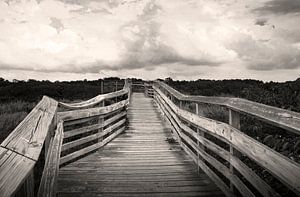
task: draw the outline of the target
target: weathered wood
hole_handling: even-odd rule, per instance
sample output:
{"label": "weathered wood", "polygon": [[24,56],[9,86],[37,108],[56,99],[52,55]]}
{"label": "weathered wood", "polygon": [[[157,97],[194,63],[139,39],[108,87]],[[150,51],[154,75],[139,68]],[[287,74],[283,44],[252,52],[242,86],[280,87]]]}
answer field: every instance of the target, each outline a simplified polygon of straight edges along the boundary
{"label": "weathered wood", "polygon": [[227,108],[246,114],[251,115],[263,121],[282,128],[288,130],[297,134],[300,134],[300,113],[295,112],[287,110],[266,105],[239,98],[221,97],[194,96],[185,95],[181,93],[167,85],[161,82],[155,82],[161,87],[168,91],[172,95],[178,99],[184,101],[196,102],[213,104],[227,107]]}
{"label": "weathered wood", "polygon": [[62,112],[58,112],[58,118],[61,120],[65,121],[84,118],[90,117],[97,116],[113,112],[120,109],[124,107],[129,103],[128,99],[127,99],[111,105],[103,107],[92,108],[88,109],[81,109],[73,111]]}
{"label": "weathered wood", "polygon": [[125,111],[118,113],[114,116],[106,120],[102,123],[95,124],[88,126],[83,127],[71,130],[64,132],[64,138],[68,138],[71,137],[88,132],[102,128],[122,117],[126,115],[126,111]]}
{"label": "weathered wood", "polygon": [[110,141],[115,137],[125,130],[125,127],[122,127],[106,138],[102,141],[87,147],[80,150],[72,153],[63,157],[60,159],[60,163],[61,165],[74,159],[81,156],[86,154],[90,152],[100,148],[106,144]]}
{"label": "weathered wood", "polygon": [[89,135],[85,137],[63,144],[62,149],[62,151],[64,151],[71,148],[81,145],[90,141],[92,141],[100,138],[114,130],[116,128],[120,126],[125,123],[125,121],[127,120],[123,119],[119,121],[118,122],[102,131],[92,135]]}
{"label": "weathered wood", "polygon": [[201,169],[205,172],[224,193],[226,196],[230,197],[234,196],[234,195],[223,181],[207,166],[203,161],[199,160],[191,150],[183,143],[182,146],[185,151],[186,152],[187,152],[194,161],[194,162],[198,164]]}
{"label": "weathered wood", "polygon": [[[42,100],[37,105],[1,144],[0,155],[0,196],[10,196],[17,190],[25,180],[29,177],[28,181],[26,183],[27,187],[25,192],[30,193],[34,190],[31,188],[33,184],[30,179],[32,170],[35,163],[38,159],[42,149],[44,142],[53,123],[58,103],[54,100],[48,97],[44,96]],[[27,194],[28,197],[31,194]]]}
{"label": "weathered wood", "polygon": [[95,118],[93,117],[88,117],[90,118],[85,118],[79,119],[68,121],[64,121],[64,126],[68,126],[77,124],[81,124],[92,120]]}
{"label": "weathered wood", "polygon": [[[235,128],[239,130],[240,130],[240,117],[239,113],[236,112],[230,109],[229,110],[229,125],[230,125]],[[236,157],[240,156],[235,152],[237,152],[231,144],[229,144],[230,148],[230,152],[231,156],[238,156]],[[235,174],[235,171],[233,166],[230,162],[230,173]],[[230,188],[233,193],[235,193],[235,189],[232,182],[230,182]]]}
{"label": "weathered wood", "polygon": [[33,169],[29,174],[24,182],[17,190],[18,191],[13,194],[14,197],[34,197],[34,174],[33,170],[34,171]]}
{"label": "weathered wood", "polygon": [[34,166],[35,162],[35,161],[31,159],[12,151],[2,147],[0,147],[0,165],[1,169],[0,174],[0,196],[3,197],[8,197],[13,195],[26,179],[30,174]]}
{"label": "weathered wood", "polygon": [[100,103],[108,99],[117,97],[128,94],[129,90],[128,84],[125,80],[125,84],[122,90],[117,91],[105,94],[102,94],[97,96],[93,98],[82,102],[69,104],[67,103],[59,102],[59,105],[65,108],[70,109],[79,109],[84,108],[91,107]]}
{"label": "weathered wood", "polygon": [[37,160],[39,156],[44,143],[46,137],[56,112],[57,106],[58,103],[54,100],[48,97],[44,96],[43,98],[37,105],[25,118],[11,133],[1,144],[1,146],[11,150],[34,160]]}
{"label": "weathered wood", "polygon": [[63,137],[63,124],[64,123],[60,122],[57,127],[56,132],[55,130],[55,135],[52,139],[50,145],[46,159],[44,168],[39,188],[38,192],[38,196],[41,197],[55,197],[56,195],[56,184],[59,168],[59,162]]}
{"label": "weathered wood", "polygon": [[[116,196],[120,195],[137,196],[199,196],[203,195],[208,196],[222,196],[221,192],[217,187],[207,176],[203,171],[197,173],[197,169],[193,162],[181,149],[177,143],[168,143],[167,139],[172,136],[170,129],[166,127],[165,123],[161,121],[156,105],[150,98],[146,98],[142,93],[133,93],[131,103],[128,109],[129,119],[129,129],[118,137],[96,152],[61,168],[59,179],[59,196],[63,196],[72,192],[73,195],[89,195],[88,191],[99,196]],[[140,106],[147,106],[143,114],[135,114],[135,108],[143,108]],[[152,108],[148,108],[147,103],[151,103]],[[152,116],[153,111],[159,116]]]}
{"label": "weathered wood", "polygon": [[157,92],[168,104],[177,115],[186,120],[187,120],[205,130],[206,132],[210,132],[218,135],[225,139],[229,144],[231,144],[238,150],[249,157],[262,166],[279,179],[297,193],[300,193],[300,182],[296,180],[300,180],[300,165],[268,147],[260,143],[236,129],[231,126],[221,122],[205,118],[183,110],[178,107],[169,100],[158,88],[154,87]]}
{"label": "weathered wood", "polygon": [[[184,133],[180,132],[179,133],[180,137],[197,152],[197,155],[195,155],[196,158],[198,154],[204,159],[217,169],[217,170],[227,178],[233,183],[243,196],[254,196],[254,195],[242,182],[238,177],[233,174],[230,174],[229,169],[217,160],[208,154],[202,149],[200,149],[200,147],[186,135]],[[170,121],[173,122],[172,117],[172,115],[167,111],[166,113]],[[199,163],[199,159],[197,159],[197,164]],[[173,126],[176,123],[172,123]],[[179,122],[179,125],[182,125],[182,123],[180,124]],[[196,133],[194,132],[193,132],[194,134]]]}

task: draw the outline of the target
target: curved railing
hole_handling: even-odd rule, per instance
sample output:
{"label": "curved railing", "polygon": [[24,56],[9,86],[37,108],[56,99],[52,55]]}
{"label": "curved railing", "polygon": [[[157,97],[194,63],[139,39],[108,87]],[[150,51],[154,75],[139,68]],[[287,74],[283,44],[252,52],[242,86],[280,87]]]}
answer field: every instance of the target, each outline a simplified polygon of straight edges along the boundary
{"label": "curved railing", "polygon": [[[126,110],[130,97],[130,86],[126,79],[123,90],[97,96],[89,100],[78,103],[69,104],[55,101],[55,100],[45,96],[37,105],[5,140],[1,143],[0,152],[0,196],[3,197],[16,195],[25,196],[56,196],[56,179],[59,171],[59,167],[103,146],[124,130],[126,125]],[[38,173],[42,170],[42,174]]]}
{"label": "curved railing", "polygon": [[[263,196],[279,196],[278,192],[248,166],[246,162],[241,161],[241,157],[246,157],[257,164],[276,178],[296,195],[300,195],[300,166],[299,164],[254,139],[240,131],[240,113],[249,115],[260,120],[300,135],[300,114],[298,113],[253,102],[244,99],[219,97],[191,96],[182,94],[162,82],[156,81],[154,88],[155,92],[154,97],[160,107],[170,123],[179,142],[185,151],[193,158],[195,162],[220,188],[228,197],[238,193],[243,196],[256,196],[258,193]],[[229,110],[229,124],[204,117],[199,115],[200,107],[201,103],[205,103],[217,105],[225,107]],[[182,104],[184,102],[193,103],[196,107],[196,114],[183,109]]]}

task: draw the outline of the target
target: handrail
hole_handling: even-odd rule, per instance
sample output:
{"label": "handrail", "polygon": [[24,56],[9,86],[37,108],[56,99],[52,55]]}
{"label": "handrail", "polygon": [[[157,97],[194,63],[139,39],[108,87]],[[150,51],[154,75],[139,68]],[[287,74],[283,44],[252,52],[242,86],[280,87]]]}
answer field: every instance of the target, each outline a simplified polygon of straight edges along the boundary
{"label": "handrail", "polygon": [[[60,165],[84,154],[101,147],[125,130],[126,116],[126,110],[130,97],[130,85],[126,79],[123,89],[118,91],[97,96],[89,100],[78,103],[69,104],[55,101],[55,100],[45,96],[5,140],[1,143],[0,150],[0,197],[6,197],[16,195],[34,196],[35,181],[34,172],[35,166],[44,167],[43,174],[39,183],[38,196],[55,196],[56,178]],[[82,127],[83,131],[79,131],[79,128],[73,129],[74,133],[70,134],[71,131],[67,131],[67,137],[73,136],[77,137],[83,134],[96,130],[98,134],[85,135],[81,138],[74,141],[63,144],[64,134],[64,121],[66,121],[68,126],[75,124],[83,124],[92,120],[97,120],[98,124]],[[98,143],[89,146],[72,153],[61,156],[62,150],[63,151],[92,140],[98,140]],[[41,159],[40,154],[43,149],[45,149],[45,162]],[[109,105],[104,106],[104,100],[116,98],[116,99],[107,103]],[[67,111],[57,112],[58,107],[73,111]],[[92,107],[94,106],[102,103],[101,107]],[[125,97],[121,96],[128,95]],[[116,103],[110,104],[112,102]]]}
{"label": "handrail", "polygon": [[[251,159],[274,175],[279,180],[297,194],[300,195],[300,165],[286,157],[246,135],[239,130],[239,123],[238,112],[230,111],[230,115],[231,123],[236,123],[231,125],[197,115],[182,109],[176,105],[165,95],[164,91],[166,91],[174,97],[181,101],[187,101],[211,103],[228,107],[231,111],[233,105],[236,108],[235,103],[230,106],[226,105],[233,100],[232,98],[204,97],[199,96],[193,97],[184,95],[163,83],[159,82],[154,86],[155,94],[155,99],[165,115],[173,127],[178,140],[184,149],[191,155],[194,160],[216,183],[223,191],[227,196],[234,195],[232,188],[236,188],[243,196],[255,196],[235,173],[234,169],[237,171],[259,191],[264,196],[279,196],[278,193],[256,174],[245,164],[241,161],[238,154],[235,154],[236,150]],[[206,133],[211,135],[224,142],[230,146],[230,151],[223,148],[205,137]],[[217,170],[230,181],[230,189],[220,178],[203,160],[207,162]],[[207,149],[213,152],[231,165],[229,169],[221,162],[206,151]],[[193,125],[197,128],[197,132],[191,129],[189,125]],[[286,114],[294,114],[296,113],[283,110]],[[248,101],[252,104],[257,105],[257,103]],[[243,111],[247,112],[246,108],[242,108]],[[280,109],[274,108],[278,111],[282,112]],[[267,109],[274,109],[273,106]]]}
{"label": "handrail", "polygon": [[[56,121],[55,115],[56,113],[58,102],[46,96],[43,97],[43,98],[29,114],[25,118],[11,133],[1,144],[0,153],[0,196],[4,197],[13,195],[20,186],[22,184],[26,181],[27,177],[31,176],[33,168],[38,160],[47,136],[51,133]],[[33,187],[32,182],[30,187]]]}
{"label": "handrail", "polygon": [[79,109],[84,108],[91,107],[100,103],[107,99],[109,99],[117,97],[128,94],[129,90],[129,84],[127,79],[126,78],[125,83],[123,89],[121,90],[105,94],[102,94],[88,100],[77,103],[69,103],[59,102],[59,106],[61,106],[68,109]]}
{"label": "handrail", "polygon": [[300,135],[300,113],[295,112],[275,107],[270,106],[240,98],[220,97],[196,96],[185,95],[181,93],[164,83],[159,81],[155,81],[158,84],[179,100],[183,101],[187,101],[199,103],[204,103],[213,104],[217,105],[224,106],[235,111],[254,116],[261,120],[295,133]]}

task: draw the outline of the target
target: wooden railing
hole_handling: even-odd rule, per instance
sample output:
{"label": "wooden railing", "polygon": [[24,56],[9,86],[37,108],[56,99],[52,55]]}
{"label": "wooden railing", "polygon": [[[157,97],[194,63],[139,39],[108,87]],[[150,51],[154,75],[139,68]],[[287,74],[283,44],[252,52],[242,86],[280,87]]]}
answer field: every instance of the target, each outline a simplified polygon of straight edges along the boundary
{"label": "wooden railing", "polygon": [[55,100],[45,96],[28,115],[1,144],[0,151],[0,197],[13,196],[56,196],[56,180],[60,166],[70,162],[87,154],[101,147],[125,130],[126,122],[126,110],[130,97],[130,86],[126,79],[123,90],[97,96],[89,100],[78,103],[69,104],[55,101]]}
{"label": "wooden railing", "polygon": [[154,94],[153,86],[152,82],[136,82],[131,84],[132,91],[137,92],[142,92],[144,93],[146,97],[150,97],[153,98]]}
{"label": "wooden railing", "polygon": [[[179,142],[185,151],[192,157],[195,162],[219,187],[227,196],[239,195],[246,196],[280,196],[279,193],[251,168],[247,163],[242,161],[241,157],[247,158],[263,169],[267,171],[296,195],[300,195],[300,166],[299,164],[254,139],[240,131],[240,114],[246,114],[275,126],[283,128],[299,135],[300,133],[300,113],[293,112],[237,98],[190,96],[182,94],[162,82],[156,81],[154,87],[155,92],[154,97],[158,104],[170,123]],[[222,122],[200,116],[200,107],[202,103],[217,105],[227,108],[229,112],[229,123]],[[196,112],[193,113],[183,109],[183,103],[193,103],[196,107]]]}
{"label": "wooden railing", "polygon": [[148,83],[146,83],[144,84],[145,90],[145,94],[148,98],[149,97],[153,98],[154,96],[154,92],[153,85]]}

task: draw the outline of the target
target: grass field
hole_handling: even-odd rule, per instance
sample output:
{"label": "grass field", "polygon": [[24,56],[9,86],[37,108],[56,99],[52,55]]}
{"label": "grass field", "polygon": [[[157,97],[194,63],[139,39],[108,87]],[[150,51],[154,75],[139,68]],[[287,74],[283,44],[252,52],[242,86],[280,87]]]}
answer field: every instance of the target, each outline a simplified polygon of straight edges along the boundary
{"label": "grass field", "polygon": [[0,106],[0,142],[2,142],[9,134],[26,116],[34,107],[37,104],[33,102],[18,101],[14,101],[12,102],[2,103]]}

